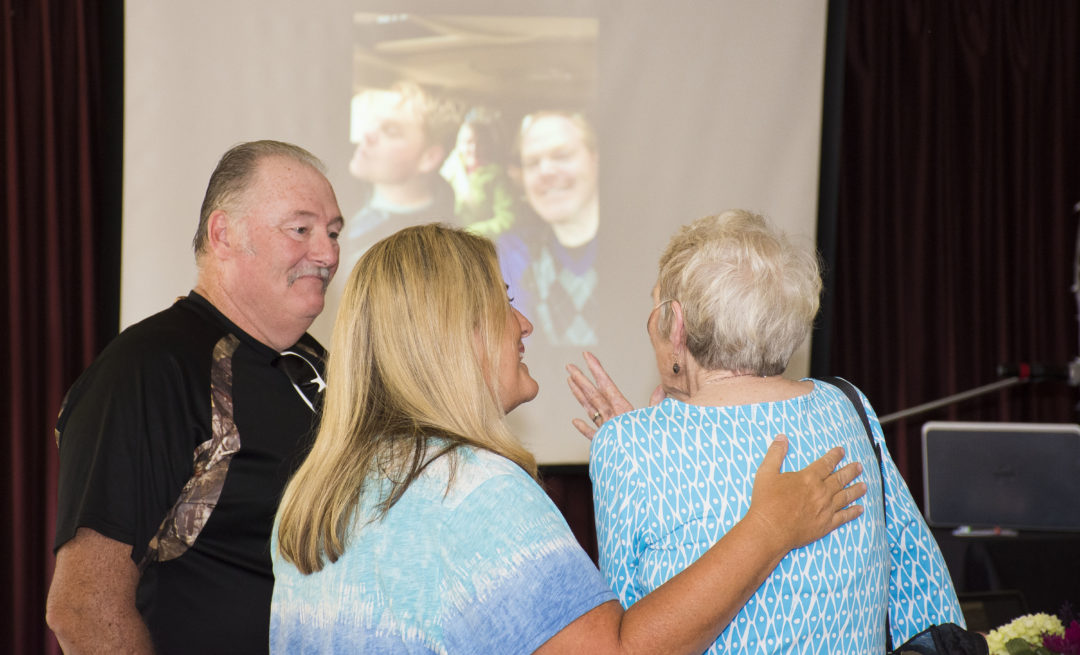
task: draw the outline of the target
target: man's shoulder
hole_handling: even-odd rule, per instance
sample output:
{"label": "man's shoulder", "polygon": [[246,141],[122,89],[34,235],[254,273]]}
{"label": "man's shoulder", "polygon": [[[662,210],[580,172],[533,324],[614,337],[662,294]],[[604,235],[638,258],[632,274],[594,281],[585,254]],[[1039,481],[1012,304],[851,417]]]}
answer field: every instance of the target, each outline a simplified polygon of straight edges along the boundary
{"label": "man's shoulder", "polygon": [[116,390],[132,386],[142,387],[156,380],[163,381],[187,375],[196,367],[201,370],[205,362],[208,376],[210,355],[216,342],[229,331],[227,327],[214,319],[209,310],[186,298],[180,298],[170,307],[137,322],[126,328],[110,342],[73,384],[64,403],[95,387],[106,387]]}
{"label": "man's shoulder", "polygon": [[209,385],[210,357],[215,341],[225,332],[188,299],[180,298],[171,306],[128,327],[114,338],[72,385],[63,399],[56,426],[57,439],[73,420],[80,424],[89,415],[94,422],[106,410],[117,416],[125,414],[136,415],[144,408],[162,402],[177,402],[181,395]]}
{"label": "man's shoulder", "polygon": [[215,320],[209,311],[188,298],[180,297],[169,307],[137,322],[123,330],[103,351],[102,356],[116,356],[129,355],[135,357],[156,358],[188,353],[209,347],[228,331],[226,326]]}

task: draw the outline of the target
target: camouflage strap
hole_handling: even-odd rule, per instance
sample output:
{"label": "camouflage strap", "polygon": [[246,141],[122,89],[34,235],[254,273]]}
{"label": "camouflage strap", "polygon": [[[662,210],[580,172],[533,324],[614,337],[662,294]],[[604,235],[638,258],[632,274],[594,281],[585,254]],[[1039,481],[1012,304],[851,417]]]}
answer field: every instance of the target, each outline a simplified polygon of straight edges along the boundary
{"label": "camouflage strap", "polygon": [[211,438],[198,446],[194,452],[194,472],[180,493],[175,503],[163,519],[157,532],[150,541],[146,553],[138,567],[141,574],[149,564],[174,559],[182,555],[194,543],[215,508],[221,493],[232,457],[240,448],[240,437],[233,418],[233,393],[232,356],[239,344],[239,338],[230,334],[219,340],[213,351],[211,373]]}

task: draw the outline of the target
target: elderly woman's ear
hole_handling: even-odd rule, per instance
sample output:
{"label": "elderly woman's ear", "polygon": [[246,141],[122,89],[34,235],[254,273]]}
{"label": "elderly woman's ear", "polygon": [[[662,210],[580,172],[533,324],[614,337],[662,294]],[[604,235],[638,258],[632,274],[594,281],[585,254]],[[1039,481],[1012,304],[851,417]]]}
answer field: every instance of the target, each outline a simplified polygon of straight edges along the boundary
{"label": "elderly woman's ear", "polygon": [[669,330],[666,336],[671,345],[673,354],[679,359],[683,359],[686,348],[686,334],[683,311],[679,300],[672,300],[669,305],[672,317],[669,323]]}

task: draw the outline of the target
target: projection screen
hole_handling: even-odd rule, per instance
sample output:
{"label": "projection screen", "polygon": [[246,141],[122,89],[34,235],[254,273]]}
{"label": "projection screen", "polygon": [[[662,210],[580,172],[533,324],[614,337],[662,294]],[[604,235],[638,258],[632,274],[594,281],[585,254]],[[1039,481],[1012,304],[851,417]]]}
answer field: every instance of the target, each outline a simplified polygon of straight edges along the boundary
{"label": "projection screen", "polygon": [[[524,357],[541,388],[538,398],[508,415],[510,425],[543,464],[587,462],[588,443],[569,423],[582,412],[567,389],[565,366],[594,351],[633,402],[645,403],[658,380],[645,328],[658,255],[678,225],[733,206],[761,211],[792,234],[811,240],[815,231],[827,0],[793,3],[780,0],[525,2],[519,0],[439,2],[193,0],[182,2],[127,2],[121,327],[161,310],[195,284],[191,242],[208,176],[224,150],[241,141],[269,138],[300,144],[324,160],[346,222],[341,267],[312,333],[328,346],[339,293],[350,266],[381,231],[368,229],[368,210],[393,206],[365,148],[365,131],[379,111],[402,106],[417,88],[427,103],[445,102],[462,125],[425,176],[455,208],[443,220],[473,227],[495,240],[515,304],[535,323]],[[808,343],[790,364],[788,376],[803,376],[809,370]],[[558,228],[559,216],[583,217],[584,233]],[[408,223],[387,220],[382,231]]]}

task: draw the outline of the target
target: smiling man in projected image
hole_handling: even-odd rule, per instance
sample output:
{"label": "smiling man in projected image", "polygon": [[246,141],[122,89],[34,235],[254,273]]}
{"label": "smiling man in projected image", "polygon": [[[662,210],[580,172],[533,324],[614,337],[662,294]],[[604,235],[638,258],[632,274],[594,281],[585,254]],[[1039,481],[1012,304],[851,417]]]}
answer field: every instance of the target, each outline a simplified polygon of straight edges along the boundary
{"label": "smiling man in projected image", "polygon": [[592,129],[581,115],[544,112],[530,115],[523,121],[520,146],[524,187],[529,204],[541,219],[550,225],[560,243],[569,248],[580,247],[595,239],[599,226],[597,183],[598,165],[595,138]]}
{"label": "smiling man in projected image", "polygon": [[60,465],[56,539],[56,567],[47,603],[47,621],[66,653],[267,653],[272,579],[268,542],[280,492],[305,450],[321,403],[323,349],[306,331],[323,308],[326,288],[338,265],[338,237],[344,222],[321,162],[301,148],[272,140],[239,144],[223,156],[209,182],[194,243],[199,274],[195,289],[165,310],[124,330],[72,386],[56,423]]}
{"label": "smiling man in projected image", "polygon": [[552,345],[577,347],[596,345],[594,293],[598,283],[596,263],[599,222],[598,199],[598,157],[595,133],[586,119],[579,113],[544,111],[530,114],[523,119],[519,136],[522,181],[527,201],[540,223],[524,221],[515,234],[499,242],[505,275],[521,305],[534,316],[540,334]]}

